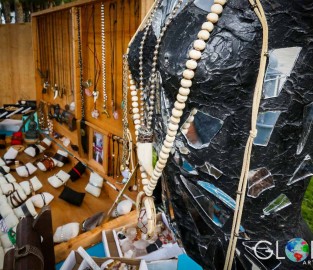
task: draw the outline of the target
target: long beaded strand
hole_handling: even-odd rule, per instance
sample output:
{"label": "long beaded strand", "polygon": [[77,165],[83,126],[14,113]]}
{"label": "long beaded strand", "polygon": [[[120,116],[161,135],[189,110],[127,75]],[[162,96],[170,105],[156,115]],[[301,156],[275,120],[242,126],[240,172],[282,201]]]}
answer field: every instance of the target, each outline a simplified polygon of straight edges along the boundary
{"label": "long beaded strand", "polygon": [[[141,166],[143,189],[147,196],[152,196],[158,180],[161,175],[164,168],[165,167],[176,136],[182,114],[192,85],[192,80],[194,76],[194,71],[197,66],[197,61],[201,58],[202,52],[206,46],[206,41],[209,39],[210,35],[214,28],[214,24],[218,22],[219,16],[223,10],[223,6],[226,2],[226,0],[214,0],[214,3],[211,8],[211,12],[207,16],[207,22],[203,23],[200,30],[197,35],[198,39],[194,41],[193,48],[189,52],[189,60],[186,61],[186,68],[183,72],[183,77],[180,82],[181,86],[178,91],[168,126],[167,133],[160,152],[159,157],[150,179],[147,179],[147,175]],[[154,54],[156,58],[153,63],[153,68],[157,67],[156,66],[158,51],[161,40],[168,26],[173,18],[172,14],[174,15],[177,12],[176,5],[173,12],[169,17],[169,19],[165,24],[161,31],[159,39],[158,39]],[[132,98],[137,93],[134,82],[130,75],[130,87]],[[133,111],[137,111],[138,103],[132,101]],[[137,136],[140,125],[135,123],[136,134]],[[155,70],[151,71],[155,73]]]}
{"label": "long beaded strand", "polygon": [[108,98],[106,88],[106,48],[105,29],[105,9],[103,1],[101,4],[101,46],[102,66],[102,83],[103,103],[103,110],[102,114],[106,114],[107,118],[111,117],[110,116],[107,109],[107,100]]}

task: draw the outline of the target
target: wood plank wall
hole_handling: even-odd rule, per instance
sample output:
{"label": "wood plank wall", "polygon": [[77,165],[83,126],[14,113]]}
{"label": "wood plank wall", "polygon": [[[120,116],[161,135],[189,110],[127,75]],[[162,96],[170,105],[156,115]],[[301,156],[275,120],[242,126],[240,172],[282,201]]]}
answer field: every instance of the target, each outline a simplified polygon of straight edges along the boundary
{"label": "wood plank wall", "polygon": [[11,103],[15,103],[21,99],[29,99],[36,100],[35,75],[33,57],[32,39],[31,24],[27,23],[25,24],[12,24],[0,25],[0,61],[1,65],[0,74],[0,105]]}

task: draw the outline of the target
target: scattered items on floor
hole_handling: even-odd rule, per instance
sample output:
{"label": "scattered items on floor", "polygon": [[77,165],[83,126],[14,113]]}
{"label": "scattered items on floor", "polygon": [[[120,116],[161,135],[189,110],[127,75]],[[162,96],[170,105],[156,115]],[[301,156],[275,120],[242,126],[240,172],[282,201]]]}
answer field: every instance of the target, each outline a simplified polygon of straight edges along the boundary
{"label": "scattered items on floor", "polygon": [[102,224],[103,220],[104,220],[105,214],[104,212],[99,212],[97,213],[83,221],[82,224],[82,231],[88,231],[93,229],[98,226]]}
{"label": "scattered items on floor", "polygon": [[80,230],[80,224],[77,222],[72,222],[58,227],[55,232],[53,236],[53,239],[54,243],[61,243],[69,240],[75,237],[79,234]]}
{"label": "scattered items on floor", "polygon": [[127,214],[131,211],[132,207],[132,202],[129,200],[122,200],[122,201],[118,203],[116,208],[113,211],[111,215],[112,217],[116,217]]}

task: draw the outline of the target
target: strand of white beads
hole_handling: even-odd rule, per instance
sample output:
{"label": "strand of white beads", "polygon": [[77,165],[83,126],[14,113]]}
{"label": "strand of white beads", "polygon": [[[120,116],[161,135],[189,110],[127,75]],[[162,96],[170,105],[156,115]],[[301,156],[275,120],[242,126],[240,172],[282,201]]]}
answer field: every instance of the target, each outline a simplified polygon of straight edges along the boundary
{"label": "strand of white beads", "polygon": [[[189,52],[189,59],[186,63],[186,68],[183,72],[183,78],[180,82],[181,87],[179,89],[169,123],[166,136],[159,154],[159,158],[150,179],[148,179],[148,176],[143,167],[140,167],[143,189],[147,196],[152,196],[154,190],[166,164],[171,150],[173,146],[183,111],[190,92],[190,88],[192,85],[192,80],[195,74],[194,71],[197,67],[197,62],[201,57],[201,51],[205,50],[207,40],[209,39],[210,35],[214,28],[214,24],[218,22],[219,16],[223,10],[223,6],[227,0],[214,0],[214,3],[211,8],[211,12],[207,16],[207,22],[203,23],[201,29],[197,34],[198,39],[194,41],[193,48]],[[130,74],[129,74],[133,116],[135,128],[135,133],[138,137],[138,131],[141,126],[143,120],[140,114],[137,92],[138,92],[135,82]],[[193,114],[188,119],[186,124],[183,128],[183,132],[187,132],[187,127],[193,120]],[[150,19],[147,25],[151,24]],[[143,50],[140,47],[140,52]]]}
{"label": "strand of white beads", "polygon": [[[209,39],[210,35],[214,28],[214,24],[218,23],[219,17],[223,10],[223,6],[226,2],[226,0],[214,0],[214,3],[211,8],[211,12],[207,16],[207,22],[203,23],[201,29],[197,34],[198,39],[194,41],[193,48],[189,52],[189,59],[186,63],[186,68],[183,72],[183,78],[180,82],[181,87],[179,89],[169,122],[166,136],[159,154],[159,158],[157,162],[150,180],[149,181],[145,181],[143,189],[147,196],[152,196],[154,190],[166,164],[171,150],[173,146],[183,111],[190,92],[190,88],[192,85],[192,80],[195,74],[194,70],[197,68],[197,61],[201,58],[202,52],[206,46],[206,41]],[[146,177],[142,179],[147,179]]]}

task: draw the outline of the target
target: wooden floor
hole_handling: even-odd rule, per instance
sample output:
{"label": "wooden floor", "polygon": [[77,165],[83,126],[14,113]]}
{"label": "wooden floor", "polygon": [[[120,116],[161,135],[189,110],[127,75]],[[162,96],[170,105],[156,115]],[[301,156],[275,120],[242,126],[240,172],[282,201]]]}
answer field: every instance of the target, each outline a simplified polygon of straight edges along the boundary
{"label": "wooden floor", "polygon": [[[25,178],[18,176],[16,172],[11,172],[18,182],[21,182],[29,179],[34,176],[37,176],[42,183],[43,187],[35,193],[47,192],[51,193],[54,197],[53,201],[50,204],[52,211],[53,227],[54,231],[59,226],[72,222],[78,222],[80,223],[95,213],[101,211],[107,213],[113,203],[112,196],[110,197],[106,188],[103,188],[99,199],[93,196],[85,191],[85,186],[87,185],[89,178],[89,172],[84,173],[82,178],[74,182],[69,180],[66,185],[78,192],[85,192],[84,201],[80,207],[72,205],[59,198],[59,196],[63,189],[63,186],[57,189],[51,186],[47,180],[52,175],[57,173],[61,169],[68,173],[74,165],[76,160],[72,160],[70,164],[66,164],[61,168],[56,167],[51,172],[43,172],[38,169],[31,177]],[[35,164],[38,159],[44,155],[42,154],[34,158],[32,158],[22,152],[18,154],[17,159],[23,161],[24,163],[31,162]],[[3,156],[5,152],[4,150],[0,150],[0,156]],[[56,150],[49,149],[49,152],[56,153]],[[36,209],[38,213],[41,209]],[[112,189],[115,193],[117,192]]]}

